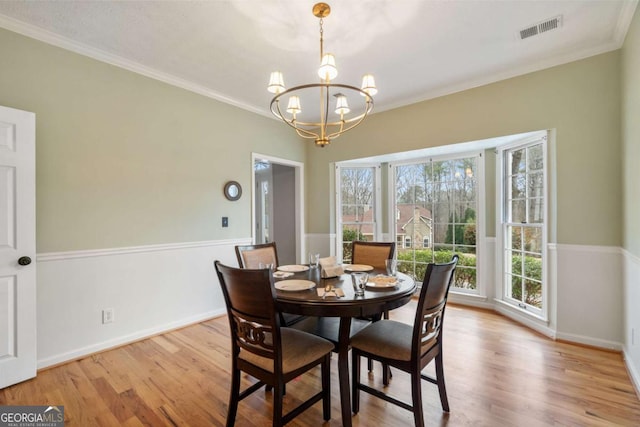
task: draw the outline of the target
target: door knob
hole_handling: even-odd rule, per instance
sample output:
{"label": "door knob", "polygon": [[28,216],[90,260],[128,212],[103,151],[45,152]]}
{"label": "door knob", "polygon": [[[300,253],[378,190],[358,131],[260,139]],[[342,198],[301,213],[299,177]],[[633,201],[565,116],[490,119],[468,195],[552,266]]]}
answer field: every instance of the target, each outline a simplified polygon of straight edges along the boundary
{"label": "door knob", "polygon": [[24,266],[31,264],[32,261],[30,257],[27,256],[23,256],[18,259],[18,264]]}

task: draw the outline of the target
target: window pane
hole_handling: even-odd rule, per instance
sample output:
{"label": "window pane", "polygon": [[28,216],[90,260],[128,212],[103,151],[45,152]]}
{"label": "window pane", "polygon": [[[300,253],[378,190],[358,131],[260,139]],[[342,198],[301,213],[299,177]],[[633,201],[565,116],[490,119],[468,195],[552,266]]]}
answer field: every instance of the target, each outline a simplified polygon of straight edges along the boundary
{"label": "window pane", "polygon": [[455,274],[454,281],[451,285],[458,288],[467,289],[476,289],[476,268],[462,267],[458,265],[456,268]]}
{"label": "window pane", "polygon": [[526,200],[513,200],[511,203],[511,218],[509,222],[518,223],[522,223],[526,222],[526,217],[525,206]]}
{"label": "window pane", "polygon": [[525,235],[525,241],[524,250],[530,252],[541,253],[542,249],[542,229],[537,227],[531,227],[527,229]]}
{"label": "window pane", "polygon": [[544,187],[543,172],[536,172],[528,175],[528,181],[527,185],[528,189],[528,197],[543,197],[543,191]]}
{"label": "window pane", "polygon": [[524,153],[524,148],[519,150],[514,150],[509,153],[508,158],[511,174],[524,173],[526,170],[526,165],[525,160],[523,155]]}
{"label": "window pane", "polygon": [[544,219],[544,213],[543,198],[537,198],[535,199],[530,199],[528,202],[528,223],[542,223]]}
{"label": "window pane", "polygon": [[523,272],[522,271],[522,259],[521,255],[517,252],[512,252],[510,257],[511,261],[511,271],[512,275],[514,275],[521,276]]}
{"label": "window pane", "polygon": [[522,247],[522,239],[521,235],[522,231],[522,227],[511,227],[510,240],[510,242],[505,246],[512,249],[521,249]]}
{"label": "window pane", "polygon": [[525,269],[524,274],[527,278],[536,280],[537,281],[542,281],[542,266],[541,259],[539,255],[528,255],[524,257],[525,264]]}
{"label": "window pane", "polygon": [[526,197],[526,174],[518,174],[511,177],[511,191],[510,198],[513,199],[523,198]]}
{"label": "window pane", "polygon": [[510,297],[519,301],[522,301],[522,280],[520,277],[516,276],[511,276],[511,288]]}
{"label": "window pane", "polygon": [[529,280],[525,280],[525,290],[524,301],[525,303],[538,308],[542,308],[542,290],[541,283],[536,281]]}
{"label": "window pane", "polygon": [[538,170],[542,170],[543,166],[543,149],[542,144],[539,144],[528,148],[527,153],[527,165],[529,171]]}
{"label": "window pane", "polygon": [[434,222],[442,224],[443,223],[447,223],[453,220],[452,215],[450,211],[450,203],[434,203],[434,209],[433,216]]}

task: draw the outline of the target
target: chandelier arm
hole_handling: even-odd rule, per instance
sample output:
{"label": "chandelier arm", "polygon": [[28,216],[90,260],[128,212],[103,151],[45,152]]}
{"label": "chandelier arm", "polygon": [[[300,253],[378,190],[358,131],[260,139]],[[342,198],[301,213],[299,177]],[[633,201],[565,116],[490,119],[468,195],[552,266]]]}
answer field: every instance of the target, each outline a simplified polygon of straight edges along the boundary
{"label": "chandelier arm", "polygon": [[[346,132],[356,127],[367,117],[368,113],[372,110],[373,104],[372,102],[367,102],[367,109],[364,113],[357,117],[351,119],[347,121],[342,121],[342,124],[340,130],[327,136],[328,139],[334,139],[341,135],[341,134]],[[352,125],[345,128],[342,127],[347,123],[353,123]]]}
{"label": "chandelier arm", "polygon": [[[294,129],[295,129],[299,136],[308,139],[316,139],[320,137],[317,134],[311,131],[299,127],[298,125],[306,125],[303,123],[299,123],[293,119],[289,120],[283,115],[280,109],[280,105],[277,99],[277,95],[272,101],[271,106],[271,110],[273,114]],[[275,104],[275,111],[274,108],[274,102]]]}
{"label": "chandelier arm", "polygon": [[[335,83],[312,83],[293,87],[277,94],[272,98],[270,108],[275,117],[281,120],[294,129],[300,137],[308,139],[334,139],[359,125],[367,116],[372,111],[374,103],[372,97],[363,90],[354,86]],[[284,95],[292,95],[293,93],[305,90],[311,88],[318,88],[322,89],[321,96],[322,105],[321,115],[324,115],[322,122],[305,122],[292,119],[287,119],[282,112],[279,101]],[[328,115],[329,102],[331,89],[337,88],[347,90],[352,92],[356,92],[363,95],[365,99],[365,111],[360,115],[346,119],[330,122],[325,119]],[[340,128],[339,129],[327,135],[327,132],[336,127]],[[319,132],[315,132],[306,128],[314,128],[319,130]]]}

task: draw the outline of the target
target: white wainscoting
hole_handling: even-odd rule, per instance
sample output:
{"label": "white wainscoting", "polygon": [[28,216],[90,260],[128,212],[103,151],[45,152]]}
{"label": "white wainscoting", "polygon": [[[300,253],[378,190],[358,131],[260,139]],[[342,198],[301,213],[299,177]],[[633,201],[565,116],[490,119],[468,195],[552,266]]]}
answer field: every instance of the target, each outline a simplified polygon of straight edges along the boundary
{"label": "white wainscoting", "polygon": [[[484,238],[484,255],[480,261],[484,271],[480,273],[483,287],[479,296],[451,294],[450,301],[455,303],[492,309],[550,337],[603,348],[622,350],[624,336],[630,334],[623,325],[623,289],[628,295],[626,301],[640,301],[640,261],[636,258],[626,266],[623,279],[622,250],[617,247],[557,244],[549,244],[548,272],[549,288],[549,313],[546,321],[531,316],[497,300],[498,292],[497,285],[501,275],[495,270],[497,243],[494,237]],[[626,321],[635,326],[637,350],[632,347],[627,351],[632,359],[637,370],[640,365],[640,310],[635,313],[629,304]],[[322,254],[334,252],[335,235],[307,234],[307,242]],[[627,283],[626,289],[623,280]]]}
{"label": "white wainscoting", "polygon": [[640,393],[640,258],[624,250],[623,251],[624,289],[623,297],[624,305],[624,356],[627,367],[637,392]]}
{"label": "white wainscoting", "polygon": [[[251,244],[251,238],[233,240],[215,241],[55,253],[45,253],[37,255],[38,369],[60,363],[224,314],[225,306],[213,265],[215,259],[232,266],[237,266],[234,245]],[[114,310],[114,323],[102,324],[102,310],[108,308]]]}
{"label": "white wainscoting", "polygon": [[569,341],[622,351],[623,333],[623,286],[622,253],[619,247],[572,245],[557,244],[557,338]]}

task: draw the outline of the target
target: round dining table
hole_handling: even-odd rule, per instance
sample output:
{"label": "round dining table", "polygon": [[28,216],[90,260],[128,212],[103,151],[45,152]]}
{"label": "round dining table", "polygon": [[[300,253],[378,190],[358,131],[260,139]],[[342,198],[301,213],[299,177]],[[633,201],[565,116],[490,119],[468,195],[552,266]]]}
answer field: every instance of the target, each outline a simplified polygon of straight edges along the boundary
{"label": "round dining table", "polygon": [[[346,273],[332,278],[321,278],[320,268],[311,268],[305,271],[297,272],[286,278],[275,278],[276,284],[277,305],[281,312],[309,316],[320,320],[309,329],[309,323],[304,320],[291,326],[317,334],[333,341],[338,355],[338,372],[341,406],[342,426],[352,426],[352,417],[350,391],[349,364],[348,356],[350,336],[363,324],[359,319],[364,318],[380,318],[384,312],[401,306],[409,302],[416,290],[416,285],[413,279],[402,273],[397,273],[397,282],[393,287],[383,284],[379,286],[367,286],[363,296],[356,296],[352,284],[351,277],[346,266]],[[279,290],[278,281],[297,280],[296,284],[304,286],[304,281],[313,282],[313,286],[307,282],[309,289],[296,290]],[[370,277],[386,273],[375,269],[369,272]],[[325,292],[327,285],[331,286],[334,292]],[[328,326],[337,324],[333,329]],[[299,289],[301,286],[291,288]]]}

